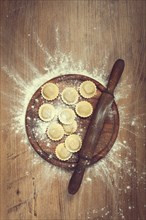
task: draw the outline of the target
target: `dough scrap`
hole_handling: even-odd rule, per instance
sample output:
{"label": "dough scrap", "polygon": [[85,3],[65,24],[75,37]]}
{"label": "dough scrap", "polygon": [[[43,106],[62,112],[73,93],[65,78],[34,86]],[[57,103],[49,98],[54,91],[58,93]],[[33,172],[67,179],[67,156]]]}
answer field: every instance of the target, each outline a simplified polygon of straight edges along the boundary
{"label": "dough scrap", "polygon": [[72,124],[75,118],[75,113],[72,109],[66,108],[62,110],[59,115],[59,119],[62,124]]}
{"label": "dough scrap", "polygon": [[63,125],[58,124],[60,123],[53,122],[48,128],[47,130],[47,134],[50,139],[54,141],[58,141],[62,139],[64,135],[64,130],[62,126]]}
{"label": "dough scrap", "polygon": [[61,95],[63,102],[69,105],[73,105],[74,104],[78,101],[78,97],[79,97],[78,93],[75,88],[71,87],[66,87],[63,91]]}
{"label": "dough scrap", "polygon": [[55,114],[55,109],[53,105],[46,103],[44,105],[43,103],[40,107],[38,112],[40,119],[46,122],[50,121],[54,118]]}
{"label": "dough scrap", "polygon": [[71,152],[66,149],[68,148],[66,148],[64,143],[61,143],[57,145],[55,152],[57,158],[63,161],[65,161],[69,159],[72,155],[72,153]]}
{"label": "dough scrap", "polygon": [[78,116],[85,118],[90,116],[92,114],[93,110],[93,108],[91,104],[87,101],[81,101],[76,105],[76,109],[75,109]]}
{"label": "dough scrap", "polygon": [[87,80],[87,81],[82,82],[79,89],[81,96],[85,98],[89,98],[93,97],[96,93],[96,85],[91,81]]}
{"label": "dough scrap", "polygon": [[81,137],[80,136],[76,134],[71,134],[73,135],[70,135],[66,138],[65,143],[65,147],[69,150],[67,151],[73,152],[71,153],[78,152],[80,150],[82,143]]}
{"label": "dough scrap", "polygon": [[42,88],[41,93],[42,95],[46,100],[51,101],[57,98],[57,97],[59,93],[59,88],[53,83],[46,83]]}
{"label": "dough scrap", "polygon": [[72,134],[75,132],[76,132],[77,128],[77,122],[74,120],[72,124],[63,124],[63,126],[64,130],[67,135]]}

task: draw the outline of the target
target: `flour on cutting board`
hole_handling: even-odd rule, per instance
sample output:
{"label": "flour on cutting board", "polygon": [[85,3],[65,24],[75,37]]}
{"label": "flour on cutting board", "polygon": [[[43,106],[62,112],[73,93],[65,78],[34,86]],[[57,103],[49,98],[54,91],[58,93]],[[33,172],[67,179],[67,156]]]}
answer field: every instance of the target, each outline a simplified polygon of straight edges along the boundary
{"label": "flour on cutting board", "polygon": [[[13,69],[6,65],[2,66],[3,73],[7,74],[12,83],[12,86],[15,85],[15,89],[11,88],[6,94],[2,90],[2,95],[11,100],[11,102],[15,96],[15,104],[10,110],[11,118],[11,130],[21,137],[21,142],[27,143],[26,148],[28,145],[31,152],[33,148],[29,145],[25,129],[25,115],[28,104],[32,96],[41,85],[50,79],[60,75],[71,74],[79,74],[88,76],[98,81],[105,86],[106,84],[109,73],[106,72],[106,67],[108,60],[108,56],[105,57],[102,64],[102,68],[95,68],[92,72],[88,70],[88,67],[84,65],[81,61],[77,63],[73,61],[71,54],[64,54],[58,49],[52,56],[49,52],[46,47],[44,47],[40,39],[35,34],[36,45],[44,54],[46,61],[46,66],[44,67],[45,73],[40,73],[29,60],[24,60],[25,65],[33,71],[34,75],[31,80],[24,80],[15,69]],[[132,147],[128,145],[128,140],[123,140],[119,138],[121,131],[126,131],[141,138],[143,136],[133,129],[136,126],[141,126],[139,122],[141,115],[136,115],[130,118],[130,114],[126,111],[131,103],[127,102],[129,105],[122,104],[122,100],[128,99],[130,90],[132,85],[127,85],[127,80],[123,77],[115,92],[115,99],[118,106],[120,117],[120,126],[119,135],[114,145],[106,157],[90,168],[87,169],[85,177],[83,181],[82,188],[88,184],[92,185],[95,180],[96,179],[100,178],[107,187],[112,193],[114,200],[119,196],[122,189],[117,184],[115,180],[123,178],[121,169],[124,169],[125,173],[130,176],[136,174],[137,170],[133,165],[129,158],[132,156],[133,152]],[[60,169],[51,165],[46,162],[36,154],[34,154],[34,158],[32,162],[33,166],[37,166],[43,163],[43,173],[39,173],[36,178],[39,178],[45,171],[46,182],[51,181],[55,178],[64,175],[64,179],[68,181],[70,174],[66,171]],[[93,217],[98,215],[105,216],[111,215],[109,207],[105,207],[100,210],[95,209],[87,211],[88,219],[92,219]],[[117,207],[117,211],[121,219],[125,219],[122,209],[118,208],[121,206]],[[143,181],[146,173],[143,172],[138,181]],[[132,189],[128,184],[125,188],[125,193]],[[126,149],[126,155],[123,161],[122,150]],[[40,191],[47,185],[43,182]],[[59,46],[59,36],[57,35],[58,48]],[[29,170],[26,170],[26,175],[30,175]],[[3,124],[3,129],[7,125]],[[42,124],[42,129],[46,129]],[[145,129],[146,125],[142,125]],[[80,217],[83,213],[79,213]],[[126,94],[124,90],[126,87]],[[132,103],[134,106],[136,103]]]}

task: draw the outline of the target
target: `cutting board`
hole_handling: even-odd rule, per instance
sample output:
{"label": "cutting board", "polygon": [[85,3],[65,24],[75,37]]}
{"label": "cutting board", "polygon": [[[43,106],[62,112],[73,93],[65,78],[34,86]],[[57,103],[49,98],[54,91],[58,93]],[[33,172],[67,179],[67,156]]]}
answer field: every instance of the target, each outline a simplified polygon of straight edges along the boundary
{"label": "cutting board", "polygon": [[[45,126],[47,130],[47,123],[40,120],[38,113],[39,107],[44,103],[49,103],[55,106],[64,106],[64,104],[60,96],[60,95],[53,101],[48,101],[44,99],[41,93],[42,85],[34,94],[29,102],[26,114],[26,131],[30,142],[32,146],[39,155],[44,159],[50,163],[59,167],[67,169],[74,169],[77,163],[78,159],[78,152],[73,154],[73,155],[69,160],[65,161],[60,160],[56,157],[55,152],[56,146],[60,143],[64,142],[66,136],[60,141],[50,141],[45,131],[40,127]],[[114,102],[105,121],[103,129],[97,146],[90,165],[94,164],[102,158],[105,157],[113,145],[115,141],[118,134],[119,124],[119,116],[117,106],[115,102]],[[93,105],[93,111],[98,101],[100,96],[105,89],[105,87],[95,80],[83,75],[73,74],[59,76],[48,81],[45,83],[50,82],[55,83],[59,89],[59,93],[61,93],[65,87],[74,87],[78,91],[80,84],[84,81],[89,80],[95,83],[97,89],[95,96],[87,100]],[[77,121],[78,127],[76,133],[80,135],[83,141],[86,130],[90,121],[91,116],[87,118],[81,118],[77,117]],[[78,101],[82,101],[87,99],[80,96]],[[76,106],[72,106],[73,110]],[[96,134],[96,129],[95,132]]]}

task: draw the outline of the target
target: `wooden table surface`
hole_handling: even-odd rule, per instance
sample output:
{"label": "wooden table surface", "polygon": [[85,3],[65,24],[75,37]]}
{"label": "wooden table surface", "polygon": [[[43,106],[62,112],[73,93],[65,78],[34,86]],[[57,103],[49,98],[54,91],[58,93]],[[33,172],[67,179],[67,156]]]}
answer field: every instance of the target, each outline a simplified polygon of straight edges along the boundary
{"label": "wooden table surface", "polygon": [[[0,141],[1,145],[0,156],[0,181],[1,191],[0,196],[1,200],[0,219],[5,220],[23,219],[54,220],[83,220],[87,219],[96,220],[142,220],[146,219],[146,121],[146,23],[146,1],[136,0],[107,1],[101,0],[86,1],[66,0],[20,0],[6,0],[0,2],[1,8],[1,40],[0,44],[1,48],[1,87],[0,116],[1,132]],[[126,65],[125,70],[116,93],[117,101],[120,114],[120,128],[118,138],[109,155],[86,172],[84,180],[78,193],[72,196],[67,193],[67,188],[71,173],[52,166],[36,155],[27,141],[23,119],[23,102],[28,103],[29,86],[35,88],[35,79],[41,82],[41,77],[48,74],[48,79],[56,74],[76,71],[87,72],[93,75],[106,77],[117,58],[124,58]],[[82,62],[85,68],[81,67]]]}

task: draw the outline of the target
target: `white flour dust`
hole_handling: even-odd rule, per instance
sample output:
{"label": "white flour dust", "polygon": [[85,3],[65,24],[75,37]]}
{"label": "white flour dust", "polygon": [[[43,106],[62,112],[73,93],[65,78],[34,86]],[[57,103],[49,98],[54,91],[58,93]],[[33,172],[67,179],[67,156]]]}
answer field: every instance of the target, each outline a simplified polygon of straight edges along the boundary
{"label": "white flour dust", "polygon": [[[100,82],[101,84],[106,85],[107,81],[108,74],[110,74],[106,72],[106,67],[108,60],[108,55],[104,60],[101,69],[95,68],[91,73],[85,65],[81,62],[75,63],[71,55],[72,54],[65,54],[56,49],[55,55],[51,55],[46,47],[42,43],[36,34],[35,39],[37,47],[41,50],[45,57],[46,63],[46,68],[44,66],[45,74],[40,73],[31,63],[28,59],[24,61],[25,65],[33,71],[34,75],[30,81],[26,80],[21,77],[17,71],[13,69],[6,65],[3,65],[2,68],[3,73],[7,75],[13,86],[15,85],[15,91],[13,89],[6,93],[2,91],[1,95],[5,96],[7,100],[11,99],[11,102],[17,92],[17,99],[15,96],[15,106],[14,104],[10,111],[11,117],[11,127],[12,131],[21,136],[22,142],[27,143],[25,147],[28,147],[28,140],[25,131],[25,117],[26,109],[30,100],[32,96],[39,87],[44,83],[50,79],[60,75],[71,74],[80,74],[88,76]],[[113,199],[117,200],[120,193],[122,189],[117,186],[116,180],[120,178],[122,179],[122,169],[124,169],[126,174],[130,176],[137,172],[136,168],[133,165],[129,158],[130,158],[133,153],[132,147],[128,145],[128,140],[123,140],[119,137],[122,131],[126,130],[130,133],[137,136],[142,137],[138,132],[133,129],[133,127],[138,126],[146,126],[146,125],[140,125],[139,120],[141,116],[137,115],[131,118],[130,117],[127,111],[131,102],[126,107],[122,102],[123,98],[128,100],[130,91],[132,85],[127,85],[127,81],[122,79],[120,84],[117,89],[115,93],[115,99],[118,105],[120,116],[120,126],[119,135],[116,142],[107,156],[96,164],[87,170],[83,183],[83,185],[90,184],[96,179],[101,179],[103,183],[107,185],[108,189],[112,192]],[[64,175],[64,179],[68,180],[68,172],[65,171],[51,165],[43,161],[38,155],[34,154],[34,158],[32,162],[34,166],[44,163],[43,168],[43,173],[38,174],[38,179],[45,171],[46,177],[46,182],[51,179]],[[94,209],[88,211],[88,219],[92,219],[93,217],[98,215],[107,216],[111,214],[108,207],[103,207],[100,211]],[[117,212],[121,218],[121,219],[125,219],[122,209],[121,210],[119,205],[117,208]],[[145,177],[146,172],[143,172],[140,177],[139,181],[143,181]],[[127,152],[124,161],[122,154],[123,150]],[[125,193],[131,189],[128,184],[125,189]],[[126,96],[123,90],[126,86],[127,89]],[[42,188],[38,190],[41,191],[43,187],[45,187],[46,183],[42,184]],[[59,36],[57,35],[58,48],[59,46]],[[42,123],[42,129],[46,129]],[[26,175],[29,175],[29,171],[26,171]],[[3,128],[7,125],[3,124]],[[83,213],[79,213],[80,217]],[[126,127],[129,126],[129,129]]]}

